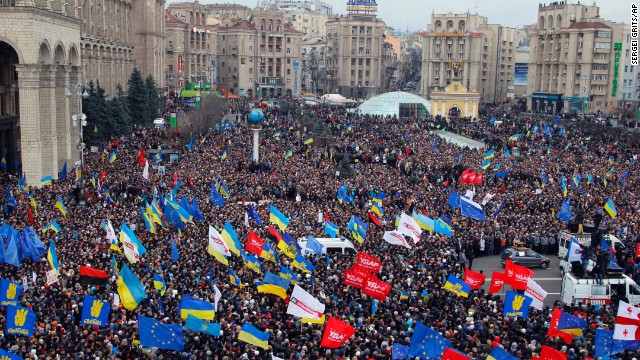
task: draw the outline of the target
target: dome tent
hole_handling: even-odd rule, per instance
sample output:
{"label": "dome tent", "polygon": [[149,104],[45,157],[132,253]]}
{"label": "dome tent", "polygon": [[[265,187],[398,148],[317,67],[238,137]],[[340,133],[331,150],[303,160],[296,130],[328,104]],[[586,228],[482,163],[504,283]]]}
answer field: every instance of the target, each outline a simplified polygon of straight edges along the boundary
{"label": "dome tent", "polygon": [[431,105],[429,101],[417,95],[399,91],[386,93],[376,96],[364,102],[357,108],[360,113],[366,115],[396,116],[397,117],[424,117],[431,113]]}

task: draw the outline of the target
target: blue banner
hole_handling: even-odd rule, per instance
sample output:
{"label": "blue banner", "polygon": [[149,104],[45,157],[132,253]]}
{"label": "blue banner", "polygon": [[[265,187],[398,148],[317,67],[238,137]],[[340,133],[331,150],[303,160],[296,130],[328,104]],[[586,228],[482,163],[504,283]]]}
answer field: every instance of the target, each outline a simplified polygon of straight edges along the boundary
{"label": "blue banner", "polygon": [[525,295],[520,294],[514,291],[507,291],[504,304],[503,317],[513,317],[525,318],[527,317],[529,308],[533,299]]}

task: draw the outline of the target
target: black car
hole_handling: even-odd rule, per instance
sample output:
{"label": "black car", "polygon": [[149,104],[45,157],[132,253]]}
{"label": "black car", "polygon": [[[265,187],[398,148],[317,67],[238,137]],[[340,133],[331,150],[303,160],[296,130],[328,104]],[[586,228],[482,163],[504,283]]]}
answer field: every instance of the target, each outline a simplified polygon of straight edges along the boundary
{"label": "black car", "polygon": [[550,261],[548,257],[541,255],[534,251],[528,248],[522,247],[512,247],[506,249],[501,256],[501,261],[503,268],[505,265],[507,260],[511,259],[513,263],[519,265],[524,266],[529,268],[534,267],[538,267],[542,269],[548,268]]}

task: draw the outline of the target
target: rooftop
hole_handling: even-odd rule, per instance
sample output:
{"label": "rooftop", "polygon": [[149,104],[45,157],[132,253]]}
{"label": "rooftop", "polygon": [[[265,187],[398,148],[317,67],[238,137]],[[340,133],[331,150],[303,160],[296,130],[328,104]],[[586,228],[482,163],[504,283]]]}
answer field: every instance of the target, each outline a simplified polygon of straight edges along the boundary
{"label": "rooftop", "polygon": [[599,28],[610,29],[610,27],[605,24],[601,22],[574,22],[568,27],[571,29],[588,29]]}

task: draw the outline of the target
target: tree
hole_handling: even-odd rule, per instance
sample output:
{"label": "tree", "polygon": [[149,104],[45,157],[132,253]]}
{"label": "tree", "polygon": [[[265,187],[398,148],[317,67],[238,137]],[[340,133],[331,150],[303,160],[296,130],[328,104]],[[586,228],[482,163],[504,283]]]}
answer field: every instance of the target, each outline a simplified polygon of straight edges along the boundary
{"label": "tree", "polygon": [[160,106],[160,99],[156,87],[155,81],[150,74],[146,79],[144,84],[146,93],[146,116],[145,121],[151,121],[159,116]]}
{"label": "tree", "polygon": [[100,85],[98,80],[94,86],[93,81],[90,81],[87,91],[90,94],[88,98],[82,100],[83,112],[87,118],[87,125],[84,130],[83,135],[85,143],[91,145],[97,145],[103,140],[98,131],[97,135],[93,130],[97,126],[98,129],[102,129],[105,125],[107,117],[107,104],[106,95],[104,90]]}
{"label": "tree", "polygon": [[121,86],[118,83],[116,94],[108,103],[108,116],[109,126],[114,136],[118,136],[129,133],[131,128],[132,123],[127,106],[127,99]]}
{"label": "tree", "polygon": [[127,102],[129,113],[134,124],[143,124],[150,120],[146,117],[151,113],[147,110],[148,98],[148,92],[145,86],[145,83],[140,72],[137,68],[134,68],[127,84]]}
{"label": "tree", "polygon": [[189,111],[184,118],[179,121],[179,131],[184,132],[202,133],[208,130],[213,124],[216,121],[225,115],[228,111],[228,103],[225,98],[216,96],[203,96],[201,100],[199,108],[195,108]]}

